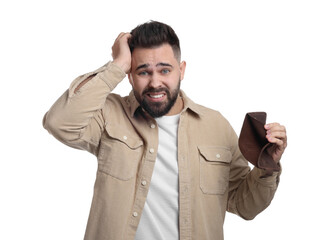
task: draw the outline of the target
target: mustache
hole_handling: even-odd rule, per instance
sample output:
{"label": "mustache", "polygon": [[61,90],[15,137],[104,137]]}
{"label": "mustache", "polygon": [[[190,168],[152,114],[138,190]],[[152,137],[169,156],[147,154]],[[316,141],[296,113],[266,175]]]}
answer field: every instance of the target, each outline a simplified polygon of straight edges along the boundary
{"label": "mustache", "polygon": [[164,87],[158,88],[148,87],[150,88],[145,89],[142,94],[143,95],[150,92],[151,93],[162,92],[166,92],[167,96],[169,94],[169,90],[168,89]]}

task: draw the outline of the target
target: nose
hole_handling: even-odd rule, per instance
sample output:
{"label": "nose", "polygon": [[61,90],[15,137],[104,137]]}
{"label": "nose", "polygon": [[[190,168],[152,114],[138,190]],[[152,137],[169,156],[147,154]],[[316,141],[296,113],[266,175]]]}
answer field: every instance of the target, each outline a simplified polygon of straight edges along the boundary
{"label": "nose", "polygon": [[155,73],[153,73],[150,78],[149,85],[149,87],[156,88],[158,88],[162,86],[159,76]]}

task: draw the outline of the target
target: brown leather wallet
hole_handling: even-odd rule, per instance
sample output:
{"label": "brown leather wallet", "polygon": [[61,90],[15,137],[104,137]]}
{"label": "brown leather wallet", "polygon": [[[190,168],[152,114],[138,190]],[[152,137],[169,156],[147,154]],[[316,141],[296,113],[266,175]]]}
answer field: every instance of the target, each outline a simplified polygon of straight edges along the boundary
{"label": "brown leather wallet", "polygon": [[267,149],[271,147],[273,144],[268,142],[266,138],[266,131],[264,127],[266,123],[266,119],[267,115],[266,112],[251,112],[246,114],[239,138],[239,147],[241,152],[246,159],[251,163],[258,168],[266,170],[267,175],[271,175],[275,171],[280,171],[280,166],[273,160],[272,156],[268,153]]}

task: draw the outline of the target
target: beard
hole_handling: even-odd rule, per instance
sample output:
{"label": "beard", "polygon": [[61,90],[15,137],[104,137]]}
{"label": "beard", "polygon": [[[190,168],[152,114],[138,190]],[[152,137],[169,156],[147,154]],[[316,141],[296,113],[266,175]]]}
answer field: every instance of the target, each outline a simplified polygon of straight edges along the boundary
{"label": "beard", "polygon": [[[170,92],[169,89],[164,87],[160,88],[153,88],[149,87],[144,90],[141,96],[138,92],[133,89],[135,97],[141,106],[151,117],[156,118],[166,115],[171,109],[174,105],[177,99],[180,89],[180,80],[179,82],[176,89],[175,89]],[[166,101],[160,102],[152,102],[147,99],[147,97],[146,93],[148,93],[148,92],[152,93],[161,92],[165,92],[167,97]]]}

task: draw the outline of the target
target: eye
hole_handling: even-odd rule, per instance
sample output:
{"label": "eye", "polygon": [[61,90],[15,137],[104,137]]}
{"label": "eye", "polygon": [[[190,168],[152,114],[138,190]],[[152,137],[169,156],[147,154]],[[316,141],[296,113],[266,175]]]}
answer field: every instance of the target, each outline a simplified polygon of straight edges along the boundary
{"label": "eye", "polygon": [[171,71],[168,69],[162,69],[161,72],[163,74],[167,74]]}
{"label": "eye", "polygon": [[148,72],[146,71],[142,71],[138,73],[138,75],[143,76],[144,76],[148,75]]}

